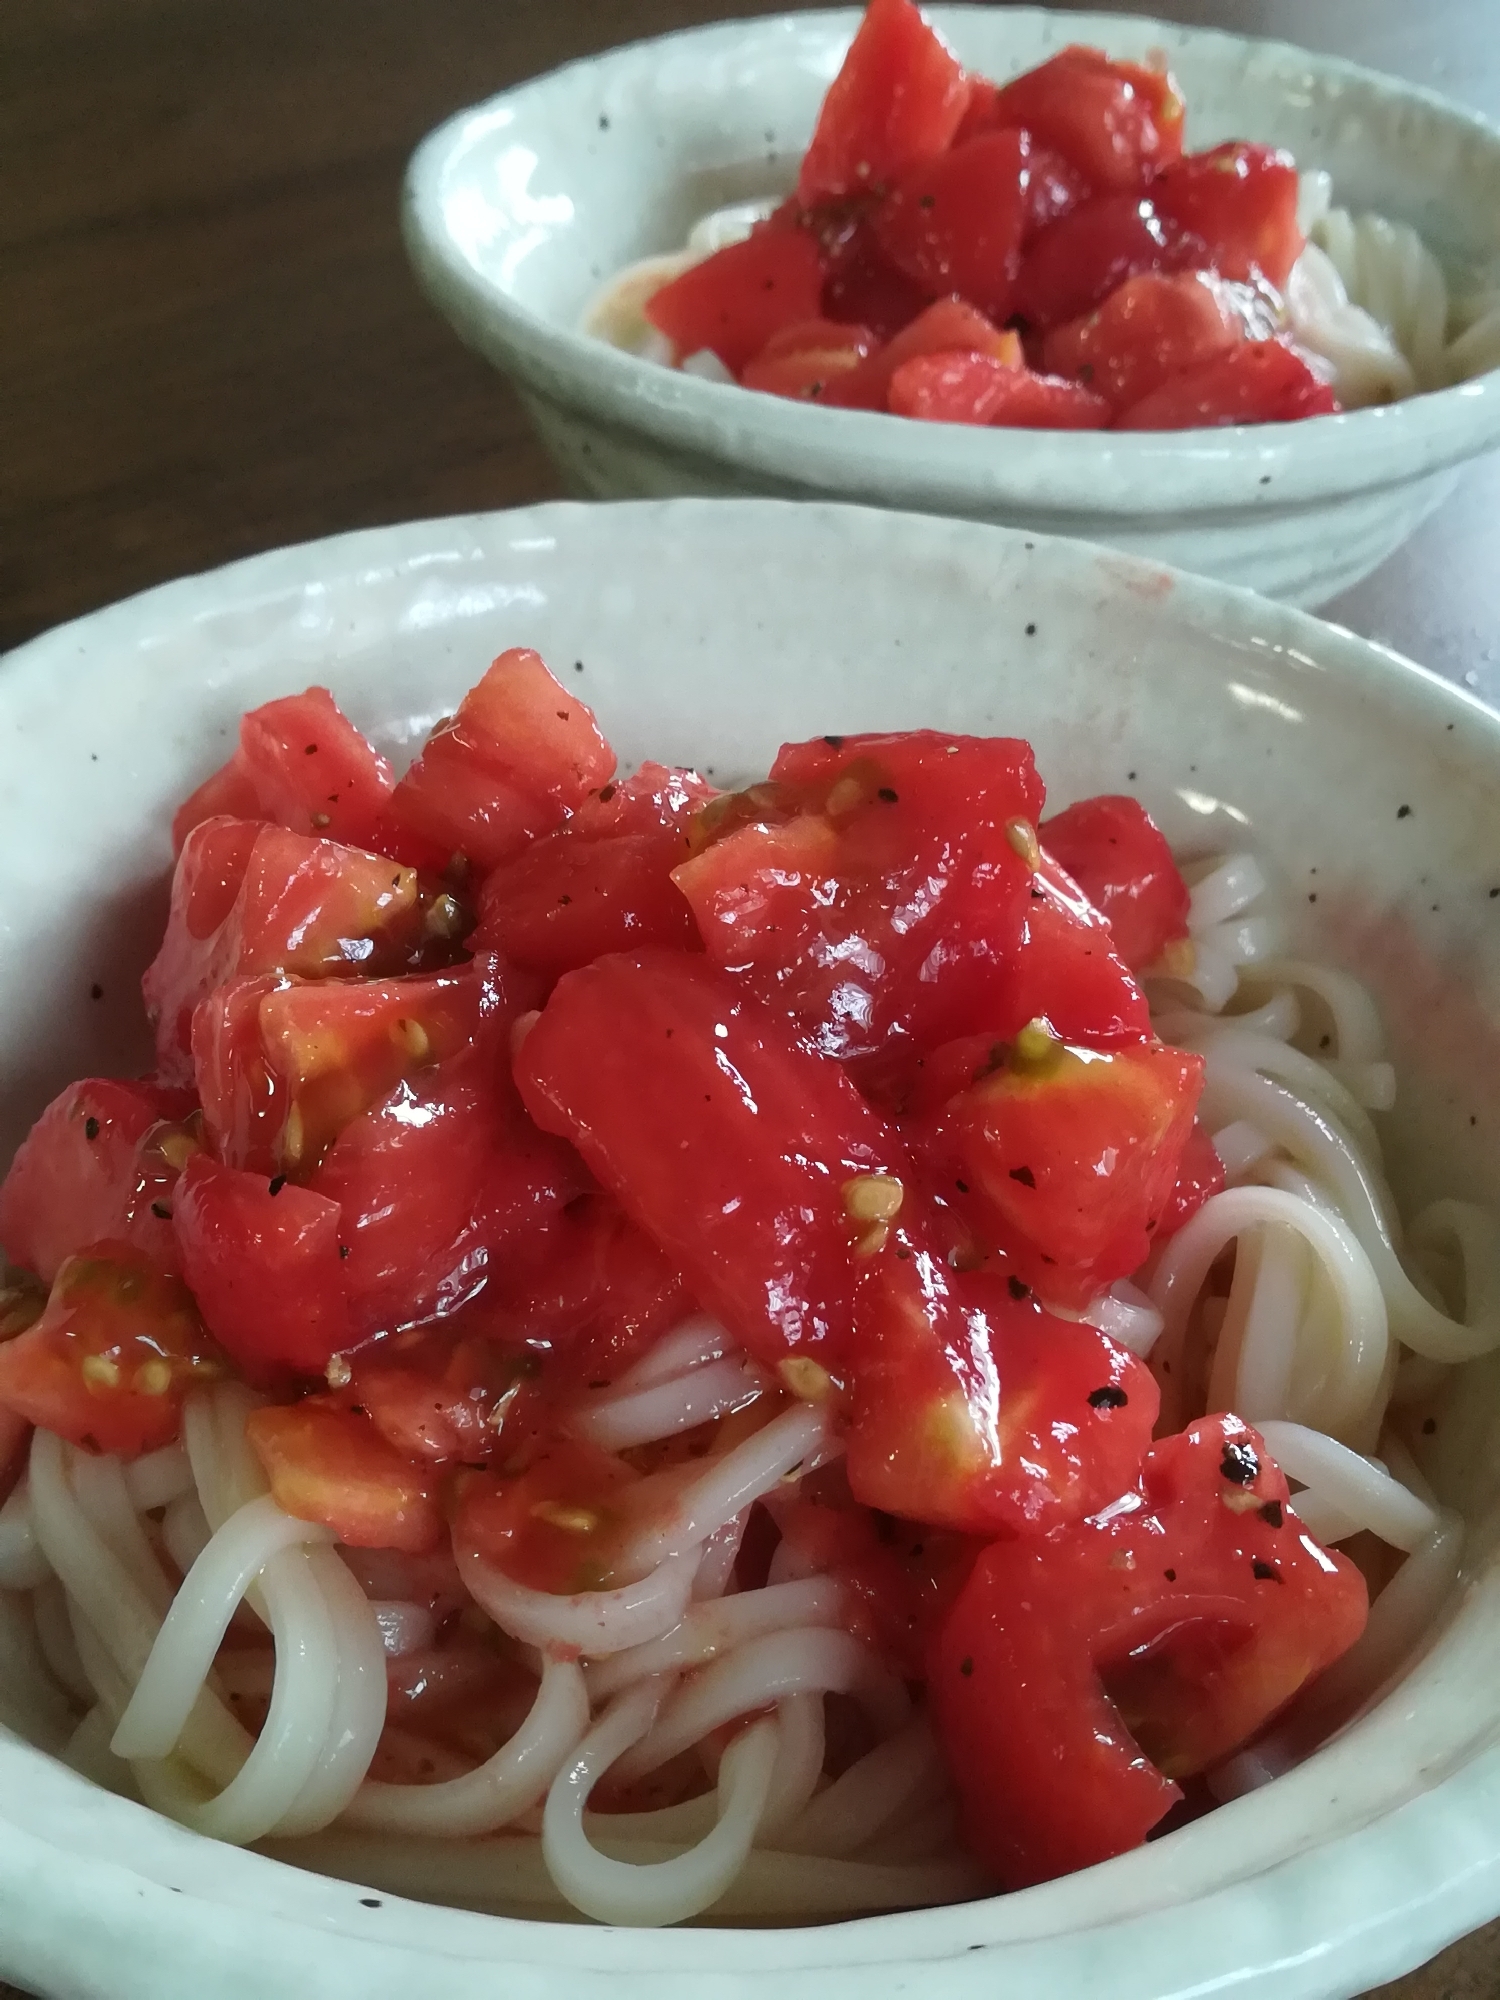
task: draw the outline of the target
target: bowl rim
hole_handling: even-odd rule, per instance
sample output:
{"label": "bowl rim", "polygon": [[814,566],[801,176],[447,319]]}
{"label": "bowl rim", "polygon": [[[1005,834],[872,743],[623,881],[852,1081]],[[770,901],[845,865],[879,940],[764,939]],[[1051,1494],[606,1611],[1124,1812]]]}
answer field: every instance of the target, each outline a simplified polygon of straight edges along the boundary
{"label": "bowl rim", "polygon": [[[1250,508],[1338,497],[1475,456],[1500,436],[1500,369],[1392,404],[1290,423],[1170,432],[1006,431],[1006,450],[997,454],[989,430],[950,424],[924,425],[920,452],[902,446],[896,421],[882,413],[824,408],[761,395],[747,411],[745,390],[664,369],[532,309],[467,257],[443,222],[442,187],[469,150],[538,95],[566,87],[598,93],[621,67],[648,65],[670,51],[721,48],[738,39],[851,34],[861,9],[843,8],[722,21],[636,41],[559,66],[455,113],[421,141],[409,161],[402,190],[402,231],[418,282],[467,343],[533,387],[627,431],[645,429],[690,452],[694,447],[767,476],[796,477],[815,456],[819,486],[848,479],[863,490],[897,481],[894,504],[919,506],[963,488],[978,497],[1101,516],[1139,517],[1142,480],[1192,471],[1192,495],[1161,511],[1196,517],[1207,507]],[[1500,126],[1436,92],[1339,57],[1320,55],[1279,40],[1166,22],[1146,15],[1068,14],[1079,38],[1105,40],[1121,27],[1158,35],[1168,47],[1254,53],[1274,70],[1295,66],[1389,103],[1415,105],[1500,157]],[[973,5],[926,8],[941,29],[982,15],[1018,27],[1058,18],[1052,8]],[[1100,459],[1108,458],[1116,475],[1108,487],[1099,484]]]}
{"label": "bowl rim", "polygon": [[[317,1963],[321,1994],[480,2000],[504,1963],[516,2000],[605,2000],[683,2000],[697,2000],[710,1976],[718,2000],[758,2000],[773,1977],[791,2000],[827,2000],[829,1978],[858,1979],[874,2000],[892,2000],[939,1966],[948,2000],[987,1999],[1002,1968],[1027,2000],[1110,1985],[1121,1953],[1139,1953],[1168,1967],[1151,2000],[1184,2000],[1224,1984],[1268,2000],[1329,2000],[1406,1969],[1500,1907],[1500,1746],[1489,1728],[1434,1771],[1429,1789],[1373,1812],[1302,1854],[1295,1843],[1260,1870],[1141,1913],[1059,1922],[1039,1934],[985,1939],[985,1914],[1018,1898],[798,1931],[633,1933],[526,1923],[445,1911],[381,1892],[376,1910],[361,1904],[357,1887],[221,1847],[91,1788],[0,1729],[0,1880],[17,1893],[0,1928],[0,1967],[32,1978],[60,1934],[111,1970],[110,1984],[69,1984],[78,1993],[155,1995],[153,1967],[163,1953],[196,1958],[226,1994],[264,1994]],[[1021,545],[1060,581],[1086,565],[1133,594],[1164,602],[1164,617],[1214,644],[1248,641],[1290,655],[1435,730],[1445,717],[1465,758],[1500,763],[1500,716],[1464,688],[1346,630],[1240,590],[1075,542],[977,524],[848,507],[748,500],[679,500],[588,506],[566,503],[366,530],[263,554],[150,590],[38,637],[0,660],[0,710],[45,698],[60,713],[65,674],[117,668],[126,647],[152,651],[171,676],[198,684],[202,659],[183,666],[162,639],[217,614],[270,607],[338,585],[363,589],[426,568],[446,554],[607,533],[609,519],[637,515],[669,534],[709,515],[721,522],[783,523],[805,549],[809,532],[847,535],[872,551],[913,536],[927,552],[966,551],[974,564]],[[1258,1947],[1254,1915],[1275,1903],[1260,1958],[1205,1965],[1204,1956]],[[1191,1924],[1197,1950],[1163,1954],[1153,1927],[1169,1938]],[[1500,1570],[1479,1581],[1487,1619],[1500,1613]],[[792,1940],[756,1967],[755,1937]],[[232,1953],[244,1959],[243,1979],[223,1971]]]}

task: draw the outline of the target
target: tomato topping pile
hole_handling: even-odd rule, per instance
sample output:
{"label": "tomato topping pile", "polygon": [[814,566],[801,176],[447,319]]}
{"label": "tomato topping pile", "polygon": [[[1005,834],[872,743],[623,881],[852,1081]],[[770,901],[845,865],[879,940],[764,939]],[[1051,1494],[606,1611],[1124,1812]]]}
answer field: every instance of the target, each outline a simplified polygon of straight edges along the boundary
{"label": "tomato topping pile", "polygon": [[653,293],[644,311],[680,359],[709,351],[745,386],[791,399],[973,426],[1155,430],[1290,421],[1339,409],[1331,389],[1285,334],[1284,288],[1304,242],[1297,221],[1298,171],[1284,150],[1239,141],[1186,153],[1184,100],[1171,73],[1076,45],[1002,86],[965,72],[912,0],[873,0],[824,102],[792,196],[749,236],[696,263]]}
{"label": "tomato topping pile", "polygon": [[[1186,937],[1190,897],[1162,835],[1133,798],[1089,798],[1053,814],[1026,742],[921,730],[786,743],[762,781],[721,794],[695,773],[649,763],[624,778],[595,718],[529,651],[503,653],[399,778],[319,688],[250,713],[233,759],[180,810],[167,932],[143,983],[158,1065],[150,1078],[72,1082],[41,1114],[0,1185],[0,1237],[11,1265],[0,1323],[0,1443],[10,1464],[25,1424],[127,1459],[177,1437],[186,1396],[229,1374],[258,1392],[246,1433],[277,1503],[355,1547],[433,1560],[451,1535],[522,1587],[567,1595],[612,1587],[649,1497],[701,1454],[729,1449],[799,1402],[817,1406],[842,1450],[767,1502],[736,1561],[746,1588],[765,1581],[775,1548],[842,1585],[855,1629],[909,1682],[927,1681],[975,1853],[1006,1887],[1043,1879],[1141,1841],[1195,1776],[1251,1736],[1358,1635],[1366,1601],[1358,1571],[1305,1536],[1258,1438],[1229,1415],[1162,1439],[1150,1369],[1089,1322],[1089,1306],[1223,1184],[1197,1113],[1203,1060],[1155,1038],[1142,982]],[[982,101],[903,0],[876,0],[803,175],[808,201],[886,203],[872,225],[906,281],[931,283],[924,200],[943,212],[960,177],[932,165],[969,120],[987,166],[1045,174],[1050,192],[1181,167],[1179,105],[1165,79],[1071,56]],[[715,1422],[614,1451],[586,1434],[599,1394],[696,1314],[750,1386]],[[956,378],[948,338],[976,339],[966,364],[1033,383],[970,302],[937,300],[882,349],[861,335],[844,373],[861,394],[942,398]],[[1197,313],[1194,354],[1227,355],[1215,284],[1171,277],[1119,309],[1149,318],[1176,284]],[[985,238],[951,237],[954,265],[998,272],[1033,222],[992,202]],[[914,76],[921,86],[874,118],[869,93]],[[1098,362],[1100,396],[1128,378]]]}

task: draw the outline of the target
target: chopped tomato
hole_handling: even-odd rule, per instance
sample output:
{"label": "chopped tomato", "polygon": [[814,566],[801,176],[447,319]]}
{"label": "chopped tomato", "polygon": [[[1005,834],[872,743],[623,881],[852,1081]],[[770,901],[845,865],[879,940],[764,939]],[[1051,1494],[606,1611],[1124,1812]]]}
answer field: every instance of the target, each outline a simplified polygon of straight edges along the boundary
{"label": "chopped tomato", "polygon": [[1245,318],[1230,288],[1208,270],[1173,274],[1149,272],[1127,279],[1091,313],[1049,331],[1041,347],[1043,363],[1049,371],[1089,385],[1105,398],[1113,411],[1128,408],[1174,374],[1214,360],[1246,339]]}
{"label": "chopped tomato", "polygon": [[1272,1719],[1299,1689],[1351,1646],[1366,1622],[1366,1588],[1354,1564],[1313,1544],[1290,1509],[1287,1485],[1256,1434],[1234,1417],[1214,1416],[1151,1448],[1139,1490],[1092,1518],[1038,1539],[998,1542],[982,1554],[932,1650],[928,1685],[938,1729],[959,1792],[967,1842],[1006,1890],[1044,1881],[1136,1847],[1182,1795],[1179,1782],[1218,1763]]}
{"label": "chopped tomato", "polygon": [[463,699],[452,719],[440,724],[394,792],[389,809],[391,822],[447,854],[459,854],[483,872],[520,851],[529,840],[559,824],[613,774],[615,758],[588,708],[560,686],[534,651],[517,647],[502,654]]}
{"label": "chopped tomato", "polygon": [[858,1224],[850,1219],[844,1184],[890,1165],[895,1141],[841,1072],[800,1047],[792,1025],[768,1011],[704,957],[658,953],[606,958],[564,977],[518,1052],[515,1076],[537,1123],[572,1140],[603,1185],[682,1272],[694,1295],[729,1327],[753,1355],[774,1364],[790,1354],[816,1352],[836,1367],[852,1326]]}
{"label": "chopped tomato", "polygon": [[474,950],[499,949],[514,963],[552,978],[605,953],[651,945],[692,947],[698,938],[690,907],[671,879],[671,870],[688,855],[687,827],[694,813],[713,796],[712,788],[694,773],[648,764],[623,784],[608,785],[585,802],[568,822],[492,872],[480,894],[478,927],[469,943]]}
{"label": "chopped tomato", "polygon": [[484,1562],[517,1584],[566,1596],[608,1586],[626,1524],[621,1502],[640,1477],[620,1459],[590,1446],[559,1438],[522,1473],[516,1476],[476,1475],[464,1481],[454,1522],[454,1546],[475,1551]]}
{"label": "chopped tomato", "polygon": [[1311,416],[1337,413],[1340,407],[1332,389],[1316,375],[1306,360],[1284,341],[1273,339],[1247,343],[1210,362],[1172,377],[1116,418],[1118,429],[1163,430],[1296,421]]}
{"label": "chopped tomato", "polygon": [[265,824],[213,818],[200,823],[185,839],[174,875],[170,915],[161,948],[142,981],[147,1014],[155,1025],[159,1073],[170,1082],[190,1081],[192,1012],[214,989],[239,976],[284,971],[314,979],[399,970],[421,928],[416,873],[380,856]]}
{"label": "chopped tomato", "polygon": [[859,1290],[852,1409],[845,1456],[854,1497],[884,1512],[968,1533],[1034,1535],[1104,1505],[1133,1482],[1156,1419],[1159,1398],[1145,1365],[1088,1326],[1056,1319],[1041,1308],[1020,1281],[991,1271],[958,1272],[931,1248],[919,1226],[899,1229],[870,1263]]}
{"label": "chopped tomato", "polygon": [[996,988],[988,1026],[998,1037],[1010,1039],[1029,1021],[1042,1018],[1063,1041],[1104,1048],[1137,1041],[1151,1034],[1149,1010],[1142,992],[1116,951],[1109,926],[1077,884],[1043,851],[1029,889],[1023,946],[1009,961]]}
{"label": "chopped tomato", "polygon": [[341,1130],[404,1081],[466,1046],[497,1001],[482,972],[466,967],[443,973],[378,981],[310,983],[263,975],[231,981],[199,1005],[192,1024],[195,1071],[207,1129],[221,1158],[235,1166],[266,1174],[304,1174],[313,1170]]}
{"label": "chopped tomato", "polygon": [[997,123],[1023,127],[1042,143],[1059,151],[1099,193],[1127,193],[1141,189],[1164,162],[1180,154],[1183,104],[1168,79],[1133,65],[1113,63],[1098,49],[1074,46],[998,89],[990,114]]}
{"label": "chopped tomato", "polygon": [[88,1450],[132,1457],[169,1443],[178,1433],[183,1395],[191,1385],[215,1379],[223,1370],[183,1281],[159,1270],[146,1253],[130,1243],[105,1239],[59,1265],[44,1312],[28,1330],[0,1343],[0,1405]]}
{"label": "chopped tomato", "polygon": [[351,1346],[353,1336],[342,1272],[339,1207],[334,1201],[296,1184],[240,1171],[199,1153],[189,1160],[177,1186],[173,1219],[184,1276],[212,1333],[250,1381],[272,1383],[288,1374],[322,1375],[331,1356]]}
{"label": "chopped tomato", "polygon": [[831,380],[854,369],[869,356],[875,344],[874,337],[866,327],[842,324],[821,317],[786,328],[771,337],[762,351],[740,374],[741,386],[800,400],[818,400],[824,397]]}
{"label": "chopped tomato", "polygon": [[1207,1130],[1195,1119],[1179,1160],[1177,1179],[1154,1234],[1154,1242],[1161,1242],[1185,1225],[1205,1202],[1224,1188],[1226,1180],[1224,1165]]}
{"label": "chopped tomato", "polygon": [[1028,873],[1015,843],[1015,829],[1038,811],[1042,794],[1027,747],[1013,740],[959,737],[920,731],[888,736],[835,737],[782,747],[769,784],[713,803],[702,816],[700,838],[710,843],[674,875],[694,909],[708,953],[720,963],[748,971],[757,989],[793,1015],[821,1052],[846,1057],[874,1054],[898,1039],[922,1046],[947,1037],[954,1016],[968,1023],[974,990],[1003,975],[1025,923]]}
{"label": "chopped tomato", "polygon": [[402,1457],[365,1418],[314,1397],[288,1407],[266,1406],[253,1411],[247,1421],[246,1434],[262,1464],[277,1505],[296,1518],[325,1524],[344,1545],[424,1554],[442,1541],[443,1520],[429,1468]]}
{"label": "chopped tomato", "polygon": [[1020,340],[1013,332],[1000,330],[973,307],[956,298],[935,301],[886,345],[872,354],[859,367],[840,376],[829,388],[826,399],[844,407],[885,409],[893,377],[903,364],[921,355],[981,354],[1010,369],[1019,366],[1021,358]]}
{"label": "chopped tomato", "polygon": [[1107,194],[1088,199],[1039,232],[1023,253],[1013,304],[1030,329],[1044,331],[1090,311],[1128,279],[1141,273],[1174,268],[1181,257],[1178,231],[1167,226],[1150,201],[1136,194]]}
{"label": "chopped tomato", "polygon": [[390,767],[343,714],[326,688],[314,687],[299,695],[274,701],[247,713],[241,721],[239,746],[233,759],[187,802],[174,820],[174,844],[179,847],[192,827],[215,813],[270,820],[302,833],[326,833],[330,839],[357,846],[370,844],[395,781]]}
{"label": "chopped tomato", "polygon": [[823,283],[823,268],[816,240],[806,232],[763,228],[694,265],[654,293],[644,306],[647,319],[685,355],[704,350],[713,351],[731,372],[738,374],[780,329],[818,317]]}
{"label": "chopped tomato", "polygon": [[1107,402],[1080,383],[1001,363],[986,355],[924,355],[903,364],[891,379],[888,408],[895,414],[927,420],[990,426],[1065,429],[1098,429],[1108,424],[1110,412]]}
{"label": "chopped tomato", "polygon": [[886,256],[875,233],[867,199],[857,206],[838,204],[833,211],[811,211],[809,222],[819,236],[824,275],[820,311],[831,322],[853,325],[872,334],[877,342],[891,340],[920,315],[929,302],[925,290],[894,267]]}
{"label": "chopped tomato", "polygon": [[1305,242],[1297,220],[1299,177],[1292,157],[1281,149],[1233,141],[1185,158],[1166,168],[1152,186],[1152,199],[1160,216],[1203,246],[1207,261],[1223,278],[1249,281],[1261,276],[1281,291]]}
{"label": "chopped tomato", "polygon": [[170,1120],[177,1096],[147,1084],[89,1078],[66,1088],[44,1111],[20,1146],[0,1189],[0,1241],[8,1258],[50,1284],[64,1260],[103,1238],[125,1239],[166,1271],[176,1268],[170,1217],[170,1197],[176,1171],[191,1143]]}
{"label": "chopped tomato", "polygon": [[971,1077],[926,1123],[925,1150],[940,1166],[952,1201],[973,1223],[982,1241],[1006,1251],[1022,1279],[1050,1303],[1077,1308],[1142,1263],[1172,1195],[1201,1089],[1203,1058],[1153,1042],[1105,1052],[1074,1049],[1031,1026],[1009,1045],[965,1046]]}
{"label": "chopped tomato", "polygon": [[1139,803],[1129,796],[1103,796],[1082,800],[1044,822],[1039,831],[1047,851],[1068,873],[1109,925],[1117,953],[1134,972],[1157,963],[1168,944],[1187,935],[1190,895],[1164,837]]}
{"label": "chopped tomato", "polygon": [[805,205],[885,183],[904,167],[944,152],[960,125],[968,102],[968,81],[960,64],[910,0],[871,0],[843,64],[823,102],[813,136],[801,165],[797,193]]}
{"label": "chopped tomato", "polygon": [[913,163],[894,176],[872,219],[883,251],[897,267],[931,294],[955,293],[995,320],[1003,320],[1009,311],[1019,260],[1026,206],[1023,185],[1025,155],[1021,133],[997,130],[943,155]]}

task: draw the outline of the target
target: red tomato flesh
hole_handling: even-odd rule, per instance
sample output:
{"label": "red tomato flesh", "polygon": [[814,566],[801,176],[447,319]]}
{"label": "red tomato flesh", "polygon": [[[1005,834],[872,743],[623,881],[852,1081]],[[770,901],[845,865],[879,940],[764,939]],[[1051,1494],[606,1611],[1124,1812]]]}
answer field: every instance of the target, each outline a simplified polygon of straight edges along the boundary
{"label": "red tomato flesh", "polygon": [[1288,1506],[1288,1488],[1256,1433],[1231,1416],[1209,1417],[1149,1450],[1138,1495],[1041,1539],[998,1542],[982,1554],[931,1652],[928,1693],[960,1796],[967,1842],[1004,1889],[1027,1887],[1137,1847],[1181,1795],[1179,1784],[1233,1752],[1355,1641],[1366,1622],[1366,1588],[1354,1564],[1313,1544]]}
{"label": "red tomato flesh", "polygon": [[1176,274],[1148,272],[1128,279],[1091,313],[1051,330],[1041,345],[1043,364],[1054,373],[1086,384],[1104,397],[1113,412],[1127,408],[1176,374],[1214,360],[1247,338],[1246,316],[1232,289],[1209,271]]}
{"label": "red tomato flesh", "polygon": [[1126,193],[1142,189],[1160,165],[1181,153],[1182,101],[1167,81],[1135,66],[1114,63],[1097,50],[1076,45],[998,89],[990,113],[996,122],[1025,128],[1039,141],[1061,153],[1099,193]]}
{"label": "red tomato flesh", "polygon": [[424,1554],[440,1544],[444,1525],[430,1469],[407,1460],[380,1436],[368,1419],[334,1407],[319,1397],[287,1407],[268,1406],[253,1411],[246,1423],[247,1437],[261,1461],[277,1505],[296,1518],[323,1523],[344,1545]]}
{"label": "red tomato flesh", "polygon": [[391,797],[391,823],[448,854],[459,854],[483,872],[520,851],[532,839],[558,825],[613,774],[615,758],[588,708],[557,683],[535,651],[519,648],[504,652],[463,699],[453,717],[435,730]]}
{"label": "red tomato flesh", "polygon": [[147,1254],[128,1242],[103,1240],[59,1265],[43,1315],[27,1330],[0,1344],[0,1405],[84,1449],[133,1457],[171,1442],[179,1429],[182,1397],[191,1386],[217,1379],[223,1368],[183,1281],[156,1268]]}
{"label": "red tomato flesh", "polygon": [[895,414],[934,421],[1005,427],[1068,429],[1098,429],[1109,423],[1109,404],[1080,383],[997,362],[987,355],[925,355],[903,364],[891,379],[888,408]]}
{"label": "red tomato flesh", "polygon": [[1042,332],[1087,313],[1132,276],[1176,267],[1181,257],[1179,234],[1159,216],[1151,201],[1132,193],[1100,195],[1084,202],[1039,232],[1025,251],[1016,283],[1014,306],[1031,330]]}
{"label": "red tomato flesh", "polygon": [[816,240],[805,232],[762,228],[743,241],[725,247],[668,282],[645,305],[646,318],[685,355],[706,350],[715,353],[732,373],[738,374],[780,329],[818,317],[823,286],[823,267]]}
{"label": "red tomato flesh", "polygon": [[327,689],[315,687],[248,712],[241,721],[236,756],[189,799],[173,821],[174,846],[180,847],[192,827],[212,814],[271,820],[300,833],[326,834],[330,839],[357,846],[371,843],[395,782],[391,768],[344,715]]}
{"label": "red tomato flesh", "polygon": [[1249,281],[1261,277],[1281,291],[1305,243],[1297,219],[1299,177],[1292,157],[1283,150],[1241,142],[1233,142],[1184,158],[1166,168],[1152,186],[1152,200],[1161,218],[1203,246],[1207,261],[1223,278]]}
{"label": "red tomato flesh", "polygon": [[890,262],[931,294],[957,294],[993,319],[1003,320],[1009,311],[1019,261],[1026,206],[1023,177],[1026,156],[1021,133],[998,130],[950,152],[915,163],[894,176],[872,219],[876,235]]}
{"label": "red tomato flesh", "polygon": [[1021,345],[1015,333],[998,329],[979,311],[958,298],[936,300],[882,349],[877,349],[860,366],[839,376],[829,387],[825,399],[841,406],[885,410],[893,377],[904,364],[917,356],[961,353],[988,356],[998,365],[1013,369],[1021,364]]}
{"label": "red tomato flesh", "polygon": [[1117,417],[1116,428],[1153,431],[1296,421],[1312,416],[1337,413],[1340,407],[1331,388],[1317,377],[1307,362],[1282,340],[1273,339],[1247,343],[1206,364],[1173,377]]}
{"label": "red tomato flesh", "polygon": [[906,166],[944,153],[958,128],[968,103],[968,81],[960,64],[910,0],[871,0],[843,65],[825,97],[799,176],[797,195],[805,205],[886,183]]}
{"label": "red tomato flesh", "polygon": [[1190,894],[1163,835],[1135,798],[1115,795],[1085,799],[1046,820],[1039,830],[1046,850],[1065,869],[1109,925],[1117,953],[1134,972],[1156,964],[1170,943],[1187,935]]}
{"label": "red tomato flesh", "polygon": [[1195,1119],[1179,1161],[1177,1179],[1154,1235],[1154,1242],[1161,1242],[1186,1224],[1205,1202],[1224,1188],[1226,1181],[1224,1165],[1207,1130]]}

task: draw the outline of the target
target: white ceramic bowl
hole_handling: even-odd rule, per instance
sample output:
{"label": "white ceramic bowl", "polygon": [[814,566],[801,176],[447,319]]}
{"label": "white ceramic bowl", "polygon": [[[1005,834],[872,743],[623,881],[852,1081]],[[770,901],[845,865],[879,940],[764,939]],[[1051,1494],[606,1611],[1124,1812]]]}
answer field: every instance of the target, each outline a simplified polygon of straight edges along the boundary
{"label": "white ceramic bowl", "polygon": [[[621,49],[531,82],[456,117],[426,140],[411,163],[405,195],[405,236],[421,285],[463,338],[509,375],[573,490],[596,497],[726,494],[844,499],[1083,536],[1301,603],[1327,602],[1393,551],[1452,489],[1459,465],[1500,438],[1500,374],[1392,407],[1284,426],[1185,434],[1000,433],[811,407],[681,376],[607,347],[576,330],[585,305],[612,273],[645,254],[680,247],[694,218],[725,201],[786,190],[858,16],[844,11],[723,24]],[[1448,262],[1489,264],[1500,252],[1500,133],[1427,92],[1288,47],[1136,19],[1014,8],[934,8],[933,18],[966,63],[999,78],[1032,65],[1071,39],[1093,41],[1125,56],[1164,46],[1185,87],[1193,146],[1236,136],[1289,145],[1301,165],[1331,170],[1337,201],[1414,224]]]}
{"label": "white ceramic bowl", "polygon": [[[949,521],[831,507],[687,501],[602,509],[567,506],[368,532],[270,555],[158,590],[55,632],[12,655],[0,675],[0,931],[0,1145],[7,1151],[48,1093],[77,1073],[130,1065],[144,1049],[133,984],[155,945],[172,805],[215,763],[244,707],[315,680],[328,684],[389,749],[411,744],[504,644],[534,643],[592,703],[623,755],[700,761],[722,780],[762,770],[782,736],[921,724],[1027,734],[1057,798],[1134,787],[1189,846],[1255,842],[1308,945],[1356,966],[1383,1001],[1405,1089],[1392,1134],[1403,1199],[1460,1191],[1500,1204],[1500,902],[1500,719],[1443,681],[1306,616],[1097,550]],[[1335,2000],[1396,1974],[1500,1909],[1500,1592],[1489,1419],[1500,1391],[1495,1363],[1475,1377],[1474,1572],[1445,1631],[1397,1690],[1342,1740],[1272,1787],[1102,1868],[1004,1899],[816,1929],[651,1933],[511,1922],[419,1906],[213,1844],[100,1791],[0,1731],[0,1972],[71,2000],[193,2000],[295,1994],[347,2000],[890,2000],[917,1993],[943,2000],[1170,2000],[1231,1986],[1246,1999]]]}

